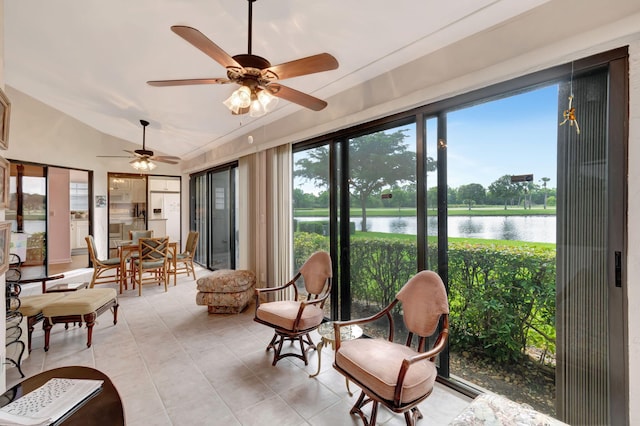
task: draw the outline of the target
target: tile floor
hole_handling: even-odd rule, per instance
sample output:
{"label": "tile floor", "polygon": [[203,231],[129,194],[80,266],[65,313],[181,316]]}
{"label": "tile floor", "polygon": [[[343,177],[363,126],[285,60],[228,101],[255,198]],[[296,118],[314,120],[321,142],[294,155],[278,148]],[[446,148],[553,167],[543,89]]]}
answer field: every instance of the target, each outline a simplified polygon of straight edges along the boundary
{"label": "tile floor", "polygon": [[[209,315],[205,307],[195,305],[195,281],[181,274],[176,287],[171,285],[168,293],[153,285],[143,287],[143,297],[137,297],[137,290],[129,290],[119,297],[118,323],[114,326],[109,311],[100,316],[94,330],[92,348],[86,348],[86,329],[70,327],[67,331],[61,323],[53,327],[49,352],[43,352],[44,334],[39,324],[33,336],[33,351],[22,365],[27,377],[52,368],[71,365],[82,365],[97,368],[109,376],[119,391],[123,401],[127,425],[332,425],[362,425],[361,419],[348,413],[359,393],[349,396],[343,377],[332,368],[333,353],[330,347],[323,349],[321,373],[315,378],[308,377],[317,370],[318,355],[311,350],[309,366],[297,359],[287,357],[271,367],[272,353],[264,351],[272,336],[270,329],[253,321],[253,305],[239,315]],[[445,425],[469,404],[470,399],[437,383],[434,392],[420,407],[425,417],[417,425],[432,426]],[[378,417],[378,425],[404,425],[403,417],[381,408]],[[66,274],[65,281],[85,280],[90,270],[85,269]],[[15,367],[7,370],[7,387],[21,380]],[[38,286],[23,289],[23,294],[38,292]],[[313,341],[320,341],[316,334]],[[352,383],[351,390],[358,390]]]}

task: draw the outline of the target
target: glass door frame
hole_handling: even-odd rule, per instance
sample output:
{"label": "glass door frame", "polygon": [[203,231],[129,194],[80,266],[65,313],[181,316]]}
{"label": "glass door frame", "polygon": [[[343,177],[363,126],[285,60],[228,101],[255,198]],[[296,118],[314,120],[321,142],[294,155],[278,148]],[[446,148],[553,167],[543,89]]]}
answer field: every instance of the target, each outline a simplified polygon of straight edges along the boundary
{"label": "glass door frame", "polygon": [[[228,173],[228,190],[226,195],[226,199],[229,204],[228,219],[228,250],[229,262],[228,269],[235,269],[237,262],[236,231],[237,224],[236,221],[237,214],[236,195],[236,177],[238,170],[238,166],[237,162],[231,163],[196,173],[190,175],[189,185],[190,203],[190,228],[197,231],[200,231],[198,224],[201,220],[207,221],[206,232],[200,234],[198,245],[200,253],[194,261],[200,265],[210,270],[214,270],[215,266],[211,257],[211,249],[213,242],[213,231],[210,220],[215,204],[215,195],[213,191],[212,181],[215,174],[224,173]],[[196,215],[198,205],[206,205],[205,217],[203,218]],[[196,180],[203,179],[205,186],[204,190],[197,191]],[[202,194],[204,192],[205,200],[199,199]]]}
{"label": "glass door frame", "polygon": [[[46,181],[45,190],[45,217],[47,218],[45,221],[45,255],[43,266],[43,275],[49,275],[49,270],[48,257],[50,239],[48,238],[49,226],[48,214],[50,197],[49,184],[49,168],[73,170],[87,173],[88,185],[88,225],[89,233],[92,234],[94,219],[94,206],[93,202],[94,194],[94,187],[93,182],[94,174],[93,170],[82,169],[49,164],[38,163],[13,159],[7,159],[12,166],[18,164],[28,166],[41,167],[43,170],[43,176]],[[16,207],[19,208],[18,203],[22,203],[22,196],[16,195]],[[16,191],[21,190],[22,184],[16,181]],[[89,257],[87,252],[87,264],[91,266]],[[16,209],[16,215],[19,213]],[[18,216],[15,221],[18,222]],[[25,261],[26,259],[21,260]]]}

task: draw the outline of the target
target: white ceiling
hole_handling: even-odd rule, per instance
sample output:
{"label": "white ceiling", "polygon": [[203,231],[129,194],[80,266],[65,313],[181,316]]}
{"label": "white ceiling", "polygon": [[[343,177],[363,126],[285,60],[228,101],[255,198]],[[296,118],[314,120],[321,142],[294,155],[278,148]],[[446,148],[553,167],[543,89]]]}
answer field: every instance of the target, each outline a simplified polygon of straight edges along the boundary
{"label": "white ceiling", "polygon": [[[171,25],[187,25],[198,29],[230,55],[247,53],[248,3],[243,0],[31,0],[4,1],[5,33],[5,83],[55,108],[104,133],[141,145],[142,133],[139,119],[151,121],[146,137],[147,148],[188,159],[257,127],[297,111],[302,108],[281,99],[275,111],[263,117],[234,116],[221,104],[234,89],[234,85],[151,87],[145,83],[149,80],[226,77],[224,68],[171,31]],[[282,84],[324,99],[461,39],[499,24],[549,0],[402,0],[395,2],[387,0],[258,0],[253,6],[253,53],[277,64],[324,52],[332,53],[340,64],[337,70],[284,80]]]}

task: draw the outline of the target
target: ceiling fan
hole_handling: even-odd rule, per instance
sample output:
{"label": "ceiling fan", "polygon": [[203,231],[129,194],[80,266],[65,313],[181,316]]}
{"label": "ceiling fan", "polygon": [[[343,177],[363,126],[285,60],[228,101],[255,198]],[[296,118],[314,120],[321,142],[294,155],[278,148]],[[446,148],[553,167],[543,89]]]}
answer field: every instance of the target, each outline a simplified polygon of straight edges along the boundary
{"label": "ceiling fan", "polygon": [[152,86],[170,86],[235,83],[241,86],[223,103],[235,114],[244,114],[248,112],[253,116],[265,114],[276,99],[272,97],[284,99],[315,111],[321,110],[327,106],[326,102],[310,95],[282,85],[278,81],[286,79],[331,70],[338,68],[338,62],[332,55],[325,53],[310,56],[277,65],[273,65],[265,58],[252,54],[252,5],[257,0],[248,0],[248,53],[231,56],[194,27],[176,25],[171,27],[172,31],[225,67],[227,71],[227,78],[207,78],[151,81],[146,82]]}
{"label": "ceiling fan", "polygon": [[148,121],[141,119],[140,122],[143,127],[143,142],[142,149],[138,149],[133,151],[125,150],[124,151],[132,155],[129,156],[97,156],[100,157],[123,158],[134,158],[130,163],[136,170],[145,171],[152,170],[156,167],[152,161],[161,162],[171,164],[178,164],[181,158],[173,156],[156,156],[153,151],[146,149],[146,127],[150,124]]}

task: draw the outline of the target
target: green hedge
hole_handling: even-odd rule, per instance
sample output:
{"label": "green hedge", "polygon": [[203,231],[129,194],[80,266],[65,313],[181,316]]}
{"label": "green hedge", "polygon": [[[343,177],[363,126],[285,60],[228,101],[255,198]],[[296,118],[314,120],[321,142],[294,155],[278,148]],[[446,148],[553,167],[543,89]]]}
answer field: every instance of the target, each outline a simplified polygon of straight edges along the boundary
{"label": "green hedge", "polygon": [[[453,351],[478,351],[497,362],[514,363],[520,360],[528,347],[534,346],[544,351],[555,351],[555,250],[528,247],[526,243],[516,247],[481,244],[449,243],[449,264],[450,344]],[[376,311],[392,301],[398,291],[416,271],[416,243],[409,241],[371,238],[352,240],[350,249],[352,262],[351,269],[351,295],[353,300]],[[297,269],[316,249],[328,250],[328,237],[298,231],[295,235],[295,256]],[[429,245],[429,265],[437,265],[437,250],[435,245]]]}
{"label": "green hedge", "polygon": [[[302,221],[294,220],[293,224],[294,228],[294,232],[316,233],[317,234],[327,236],[329,235],[329,220],[317,221]],[[350,234],[353,235],[356,231],[355,222],[350,222]]]}

